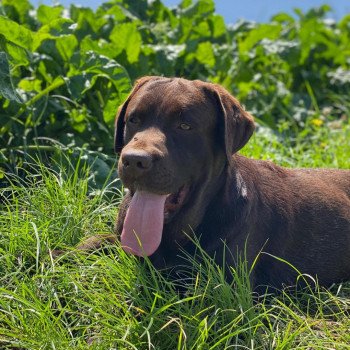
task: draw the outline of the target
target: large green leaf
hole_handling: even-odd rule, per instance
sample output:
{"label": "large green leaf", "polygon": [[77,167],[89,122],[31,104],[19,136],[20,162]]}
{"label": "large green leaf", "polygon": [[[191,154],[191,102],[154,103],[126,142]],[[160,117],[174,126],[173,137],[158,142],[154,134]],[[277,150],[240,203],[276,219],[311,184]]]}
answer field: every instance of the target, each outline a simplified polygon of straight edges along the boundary
{"label": "large green leaf", "polygon": [[65,35],[61,36],[56,39],[56,46],[61,56],[65,61],[69,61],[70,57],[71,58],[75,51],[78,44],[78,41],[76,37],[72,34],[68,35]]}
{"label": "large green leaf", "polygon": [[[110,123],[114,119],[117,106],[127,95],[131,88],[131,84],[130,79],[124,67],[123,67],[115,61],[97,53],[92,51],[81,54],[77,54],[74,58],[75,63],[74,68],[70,71],[68,80],[66,80],[68,88],[72,95],[78,100],[84,97],[87,92],[93,89],[98,80],[101,79],[107,82],[105,87],[111,95],[108,100],[108,95],[104,94],[104,91],[99,91],[102,101],[102,108],[104,109],[103,116],[106,123]],[[113,89],[107,86],[111,85],[115,88]]]}
{"label": "large green leaf", "polygon": [[13,61],[14,65],[24,65],[24,66],[29,64],[28,54],[29,54],[28,50],[24,49],[24,48],[13,43],[5,38],[5,36],[0,34],[0,51],[2,51],[6,52],[9,56],[9,58]]}
{"label": "large green leaf", "polygon": [[40,5],[37,10],[37,17],[39,21],[43,24],[48,24],[52,21],[56,19],[58,19],[62,17],[63,6],[54,6]]}
{"label": "large green leaf", "polygon": [[24,24],[27,20],[28,22],[28,14],[30,10],[32,10],[33,6],[31,4],[28,0],[2,0],[0,4],[4,7],[5,12],[7,16],[13,20],[17,21],[21,24]]}
{"label": "large green leaf", "polygon": [[214,67],[215,63],[215,59],[213,50],[212,45],[210,42],[204,42],[199,44],[196,53],[196,57],[198,61],[209,66],[210,67]]}
{"label": "large green leaf", "polygon": [[[187,7],[183,10],[182,15],[186,17],[192,17],[190,18],[197,17],[206,17],[214,12],[215,8],[215,5],[213,0],[199,0],[193,3],[185,2],[184,1],[182,5]],[[190,6],[185,6],[188,5]]]}
{"label": "large green leaf", "polygon": [[36,33],[26,28],[26,27],[15,22],[6,17],[0,15],[0,33],[4,36],[6,40],[18,46],[30,51],[36,50],[40,45],[43,40],[50,38],[52,38],[51,34],[45,31],[43,32],[39,31]]}
{"label": "large green leaf", "polygon": [[283,27],[279,24],[263,24],[250,31],[245,39],[239,43],[239,51],[241,54],[245,54],[249,52],[257,43],[263,39],[272,39],[274,40],[279,38]]}
{"label": "large green leaf", "polygon": [[18,102],[19,103],[21,102],[18,95],[15,90],[12,81],[10,73],[10,68],[8,60],[6,53],[2,52],[0,52],[0,95],[1,95],[6,99]]}
{"label": "large green leaf", "polygon": [[226,34],[226,27],[223,16],[218,15],[212,15],[210,19],[210,24],[212,32],[212,34],[214,38],[218,38]]}
{"label": "large green leaf", "polygon": [[79,39],[83,39],[84,36],[90,34],[94,33],[97,35],[101,35],[101,28],[106,24],[108,16],[100,15],[102,16],[97,16],[92,9],[84,7],[78,7],[74,5],[71,5],[70,12],[70,17],[77,25],[77,29],[79,32]]}
{"label": "large green leaf", "polygon": [[135,63],[138,59],[140,53],[142,40],[139,32],[136,23],[125,23],[121,24],[117,24],[114,28],[110,35],[110,39],[115,45],[117,54],[123,51],[126,52],[129,63]]}
{"label": "large green leaf", "polygon": [[32,49],[34,33],[23,26],[13,21],[6,17],[0,15],[0,33],[9,41],[23,48],[30,50]]}

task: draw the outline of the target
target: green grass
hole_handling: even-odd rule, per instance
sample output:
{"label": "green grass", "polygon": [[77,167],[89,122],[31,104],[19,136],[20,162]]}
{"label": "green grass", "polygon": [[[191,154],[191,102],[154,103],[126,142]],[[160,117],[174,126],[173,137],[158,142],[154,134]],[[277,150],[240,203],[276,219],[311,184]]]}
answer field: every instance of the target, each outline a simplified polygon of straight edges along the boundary
{"label": "green grass", "polygon": [[[6,199],[1,206],[0,227],[0,348],[19,349],[350,349],[350,283],[338,285],[327,290],[321,288],[299,292],[291,291],[266,297],[254,302],[250,289],[244,262],[233,271],[235,288],[225,282],[223,272],[201,251],[202,263],[194,262],[192,271],[187,271],[187,288],[185,293],[179,294],[173,284],[163,277],[147,263],[141,264],[132,256],[126,254],[117,246],[109,248],[109,255],[103,252],[88,255],[69,253],[55,260],[48,254],[51,249],[73,246],[86,235],[112,232],[121,194],[114,183],[99,191],[90,191],[88,171],[83,169],[53,171],[36,164],[28,174],[24,184],[11,177],[12,185],[1,193]],[[286,166],[301,167],[330,167],[349,168],[350,150],[350,123],[345,121],[339,129],[324,125],[319,127],[310,122],[301,136],[293,140],[282,139],[265,129],[261,129],[242,152],[254,158],[269,159]]]}

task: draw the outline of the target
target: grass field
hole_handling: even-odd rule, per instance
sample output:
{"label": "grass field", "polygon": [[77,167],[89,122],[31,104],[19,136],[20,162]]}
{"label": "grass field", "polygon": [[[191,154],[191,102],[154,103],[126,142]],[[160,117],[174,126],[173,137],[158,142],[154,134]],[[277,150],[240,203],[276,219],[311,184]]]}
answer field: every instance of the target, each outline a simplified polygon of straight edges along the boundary
{"label": "grass field", "polygon": [[[255,301],[250,290],[244,261],[233,273],[236,286],[225,283],[222,271],[205,256],[201,264],[195,263],[192,271],[188,271],[186,293],[179,294],[174,284],[165,279],[147,263],[141,264],[135,258],[124,253],[118,246],[109,248],[108,255],[104,252],[87,255],[68,253],[55,260],[49,254],[50,249],[72,247],[86,235],[112,232],[121,196],[120,183],[114,181],[100,190],[89,189],[89,171],[73,166],[55,166],[52,171],[35,162],[23,183],[18,182],[15,176],[11,176],[12,185],[3,192],[0,219],[0,279],[0,348],[5,349],[256,349],[350,349],[350,283],[333,286],[329,290],[322,289],[284,292]],[[328,123],[318,119],[310,119],[297,139],[281,138],[267,129],[261,128],[242,152],[251,157],[270,160],[289,167],[327,167],[350,168],[350,122]]]}

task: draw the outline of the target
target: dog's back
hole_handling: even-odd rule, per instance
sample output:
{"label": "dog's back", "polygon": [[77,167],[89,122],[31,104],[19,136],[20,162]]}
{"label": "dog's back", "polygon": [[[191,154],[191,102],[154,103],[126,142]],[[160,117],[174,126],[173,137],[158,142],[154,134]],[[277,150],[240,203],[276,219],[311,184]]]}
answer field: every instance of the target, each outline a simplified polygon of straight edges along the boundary
{"label": "dog's back", "polygon": [[295,171],[300,171],[300,173],[305,173],[306,176],[310,176],[310,178],[323,183],[323,187],[328,188],[329,195],[332,196],[332,193],[329,191],[337,189],[346,194],[350,200],[350,170],[332,169],[295,169]]}
{"label": "dog's back", "polygon": [[238,171],[243,171],[242,176],[247,185],[247,191],[252,194],[248,200],[252,202],[252,214],[249,219],[256,222],[248,227],[254,231],[249,233],[250,237],[265,243],[262,249],[266,254],[262,254],[260,261],[257,265],[255,283],[279,286],[282,282],[291,284],[295,281],[296,273],[288,265],[277,260],[268,254],[284,259],[293,265],[301,272],[317,277],[321,285],[327,285],[333,282],[350,279],[350,170],[320,169],[286,169],[269,162],[252,160],[240,157]]}

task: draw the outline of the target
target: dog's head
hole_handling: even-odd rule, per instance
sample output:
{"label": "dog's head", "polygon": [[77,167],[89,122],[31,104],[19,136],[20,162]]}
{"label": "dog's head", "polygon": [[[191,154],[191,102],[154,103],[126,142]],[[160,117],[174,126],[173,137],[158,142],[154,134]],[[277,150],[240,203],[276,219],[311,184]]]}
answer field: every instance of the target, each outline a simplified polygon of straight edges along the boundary
{"label": "dog's head", "polygon": [[115,141],[115,149],[120,155],[118,166],[119,175],[125,186],[130,190],[133,197],[125,218],[123,232],[121,236],[122,244],[126,250],[138,255],[151,255],[158,247],[162,238],[163,225],[169,225],[176,221],[193,228],[199,223],[204,212],[205,201],[209,200],[210,189],[223,172],[230,168],[233,154],[243,147],[253,133],[254,127],[253,119],[227,91],[218,85],[178,78],[144,77],[138,81],[125,103],[121,106],[116,120]]}

